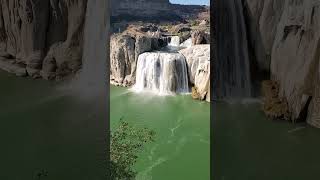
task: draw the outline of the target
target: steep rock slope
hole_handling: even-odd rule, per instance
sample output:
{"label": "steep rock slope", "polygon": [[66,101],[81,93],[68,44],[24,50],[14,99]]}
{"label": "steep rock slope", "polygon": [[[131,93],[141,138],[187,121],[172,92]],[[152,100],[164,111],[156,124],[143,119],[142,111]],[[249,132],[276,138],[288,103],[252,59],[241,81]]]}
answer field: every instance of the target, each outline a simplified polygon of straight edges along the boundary
{"label": "steep rock slope", "polygon": [[319,63],[320,59],[320,4],[318,0],[283,0],[285,1],[269,0],[258,1],[250,0],[245,0],[245,7],[247,22],[247,27],[250,32],[250,43],[255,56],[254,60],[258,62],[260,68],[270,71],[271,79],[279,83],[279,97],[286,99],[290,115],[290,119],[294,121],[307,119],[307,122],[315,126],[320,127],[320,90],[319,86],[320,68]]}
{"label": "steep rock slope", "polygon": [[152,50],[152,39],[153,38],[141,35],[120,34],[116,34],[111,37],[110,44],[111,49],[110,50],[111,69],[110,70],[110,80],[112,84],[126,86],[130,86],[135,83],[136,71],[137,60],[139,55],[145,52]]}
{"label": "steep rock slope", "polygon": [[26,69],[28,75],[33,77],[58,78],[77,71],[81,65],[83,31],[86,12],[87,0],[14,0],[10,1],[4,0],[0,0],[0,54],[2,62],[7,66],[13,67],[18,66]]}

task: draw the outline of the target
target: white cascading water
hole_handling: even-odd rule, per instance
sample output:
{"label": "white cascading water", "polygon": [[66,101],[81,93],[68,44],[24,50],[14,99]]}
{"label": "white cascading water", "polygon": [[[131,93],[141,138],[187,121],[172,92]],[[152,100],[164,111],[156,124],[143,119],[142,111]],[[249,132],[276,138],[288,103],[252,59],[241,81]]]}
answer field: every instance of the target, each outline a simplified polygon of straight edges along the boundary
{"label": "white cascading water", "polygon": [[215,90],[214,99],[235,99],[250,98],[252,95],[252,89],[250,67],[249,42],[247,34],[246,24],[243,3],[242,1],[228,0],[224,0],[217,4],[217,9],[219,14],[223,14],[223,16],[217,18],[217,37],[216,41],[217,53],[217,62],[215,60],[213,80],[214,80],[213,87]]}
{"label": "white cascading water", "polygon": [[177,47],[180,46],[180,37],[178,36],[172,36],[170,41],[169,46],[173,46]]}
{"label": "white cascading water", "polygon": [[182,47],[187,48],[192,46],[192,39],[190,38],[188,39],[182,43],[181,42],[180,47]]}
{"label": "white cascading water", "polygon": [[176,93],[188,93],[189,91],[187,66],[186,61],[183,55],[179,53],[172,53],[162,52],[147,52],[139,55],[137,66],[136,80],[136,84],[133,86],[132,90],[136,92],[150,92],[155,93],[159,95],[172,95]]}

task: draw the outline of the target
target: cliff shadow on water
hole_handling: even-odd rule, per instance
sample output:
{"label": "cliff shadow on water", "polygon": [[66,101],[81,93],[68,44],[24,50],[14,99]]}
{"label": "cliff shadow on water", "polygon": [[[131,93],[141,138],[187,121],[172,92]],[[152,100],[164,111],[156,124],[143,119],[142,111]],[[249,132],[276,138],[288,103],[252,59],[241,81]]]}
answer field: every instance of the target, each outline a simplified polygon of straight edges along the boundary
{"label": "cliff shadow on water", "polygon": [[[41,62],[45,68],[37,70],[36,74],[46,70],[46,65],[50,65],[48,74],[54,74],[55,78],[61,71],[57,66],[63,66],[66,70],[73,65],[78,66],[71,72],[63,72],[72,77],[65,81],[56,82],[46,81],[42,79],[31,79],[31,77],[19,77],[0,71],[1,82],[5,84],[1,91],[2,96],[0,104],[1,134],[0,136],[6,147],[0,150],[1,158],[3,165],[0,179],[79,179],[104,179],[107,169],[105,150],[107,147],[106,142],[108,125],[107,120],[108,101],[107,74],[107,46],[106,48],[108,19],[107,10],[107,1],[93,0],[87,1],[59,1],[60,8],[67,4],[73,6],[63,10],[70,11],[67,16],[62,18],[68,18],[69,29],[64,29],[71,38],[62,43],[57,43],[62,46],[53,46],[46,58],[41,58]],[[2,32],[2,13],[0,9],[0,35]],[[78,70],[79,63],[82,67],[74,77],[73,71]],[[9,2],[1,1],[2,10]],[[16,60],[18,55],[12,53],[11,60]],[[36,11],[31,13],[36,17],[40,14]],[[31,71],[23,66],[25,74]],[[39,23],[31,20],[30,26]],[[3,46],[1,38],[0,43],[0,52]],[[36,38],[28,42],[41,41]],[[47,4],[49,8],[49,1],[42,1]],[[4,50],[10,50],[9,46]],[[48,15],[48,19],[53,18]],[[56,35],[61,32],[56,31]],[[56,66],[56,62],[61,63]],[[32,76],[35,78],[40,76]]]}

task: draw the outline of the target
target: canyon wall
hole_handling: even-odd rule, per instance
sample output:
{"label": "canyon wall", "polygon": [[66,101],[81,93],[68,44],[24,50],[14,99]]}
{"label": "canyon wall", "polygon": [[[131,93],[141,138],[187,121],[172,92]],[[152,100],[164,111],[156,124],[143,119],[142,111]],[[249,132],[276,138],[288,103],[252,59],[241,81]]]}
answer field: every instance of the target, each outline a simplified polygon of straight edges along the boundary
{"label": "canyon wall", "polygon": [[169,0],[111,0],[111,14],[112,22],[125,21],[123,20],[130,21],[159,21],[157,22],[164,21],[182,21],[186,18],[198,15],[198,13],[206,10],[207,8],[202,6],[194,5],[187,5],[171,4]]}
{"label": "canyon wall", "polygon": [[111,12],[112,16],[116,16],[122,14],[129,13],[127,14],[138,15],[136,14],[145,15],[156,14],[162,11],[168,11],[170,8],[170,4],[169,0],[111,0],[112,9]]}
{"label": "canyon wall", "polygon": [[284,99],[287,103],[291,121],[305,120],[313,126],[320,127],[320,70],[320,2],[316,0],[262,0],[258,1],[254,0],[243,0],[247,28],[250,51],[253,52],[250,60],[257,65],[260,70],[268,71],[271,79],[279,84],[279,97]]}
{"label": "canyon wall", "polygon": [[83,36],[83,32],[86,14],[87,0],[0,0],[0,64],[1,68],[13,73],[23,76],[28,75],[34,77],[42,77],[48,79],[60,78],[77,71],[81,66]]}

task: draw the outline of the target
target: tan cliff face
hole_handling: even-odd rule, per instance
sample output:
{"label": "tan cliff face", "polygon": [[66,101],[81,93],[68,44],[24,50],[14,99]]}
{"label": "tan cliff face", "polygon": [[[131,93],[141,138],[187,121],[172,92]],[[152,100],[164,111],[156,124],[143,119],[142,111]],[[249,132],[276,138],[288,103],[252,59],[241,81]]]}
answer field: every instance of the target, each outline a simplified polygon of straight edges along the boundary
{"label": "tan cliff face", "polygon": [[259,64],[259,68],[269,71],[271,79],[279,83],[279,97],[287,99],[290,115],[290,119],[295,121],[301,119],[307,120],[309,124],[320,127],[320,90],[319,86],[320,68],[320,14],[319,1],[315,0],[302,1],[292,0],[285,0],[281,1],[275,0],[265,0],[261,1],[249,0],[245,0],[245,7],[247,26],[249,32],[251,47],[256,59],[250,59],[255,61]]}
{"label": "tan cliff face", "polygon": [[[0,56],[0,60],[8,67],[13,67],[19,64],[20,71],[25,69],[25,73],[19,73],[22,75],[27,75],[35,77],[53,78],[72,73],[79,69],[81,64],[83,33],[86,12],[87,0],[36,0],[32,1],[28,0],[0,0]],[[5,61],[4,56],[9,57],[10,61]],[[14,71],[15,68],[7,68]]]}

